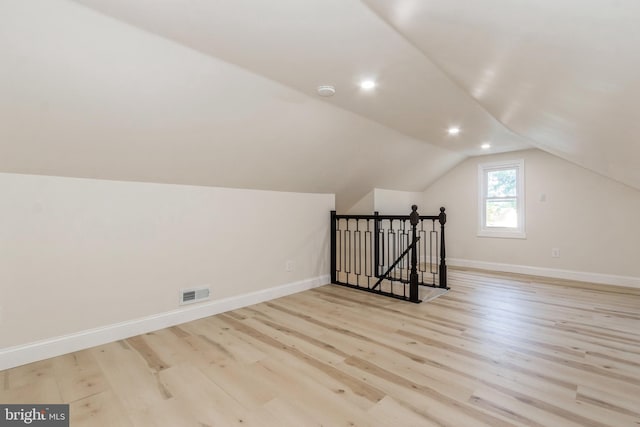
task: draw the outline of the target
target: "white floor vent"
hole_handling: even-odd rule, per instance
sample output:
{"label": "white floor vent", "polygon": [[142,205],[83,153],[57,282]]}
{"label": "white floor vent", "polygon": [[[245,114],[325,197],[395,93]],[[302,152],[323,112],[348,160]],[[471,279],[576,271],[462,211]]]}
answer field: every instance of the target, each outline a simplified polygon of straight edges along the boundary
{"label": "white floor vent", "polygon": [[210,287],[202,287],[204,288],[199,288],[185,289],[181,290],[180,297],[180,305],[189,304],[207,300],[210,298]]}

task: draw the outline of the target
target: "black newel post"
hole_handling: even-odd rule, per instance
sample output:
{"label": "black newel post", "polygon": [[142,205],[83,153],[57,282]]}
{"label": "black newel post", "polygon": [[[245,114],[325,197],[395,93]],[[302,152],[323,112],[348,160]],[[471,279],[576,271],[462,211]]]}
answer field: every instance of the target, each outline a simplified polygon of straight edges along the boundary
{"label": "black newel post", "polygon": [[410,290],[409,300],[412,302],[419,302],[418,278],[417,265],[417,225],[419,222],[419,215],[417,211],[417,205],[412,205],[412,211],[409,217],[412,230],[412,244],[411,257]]}
{"label": "black newel post", "polygon": [[440,207],[439,221],[441,225],[440,242],[440,254],[439,277],[439,288],[447,288],[447,272],[446,259],[445,236],[445,228],[446,218],[445,207]]}
{"label": "black newel post", "polygon": [[376,211],[374,213],[374,262],[373,260],[374,266],[373,271],[376,278],[380,278],[380,273],[379,269],[380,263],[380,223],[378,217],[380,212]]}
{"label": "black newel post", "polygon": [[336,212],[334,209],[331,213],[330,228],[331,226],[330,235],[330,255],[331,283],[336,283],[336,243],[337,245],[336,232],[337,225],[336,218]]}

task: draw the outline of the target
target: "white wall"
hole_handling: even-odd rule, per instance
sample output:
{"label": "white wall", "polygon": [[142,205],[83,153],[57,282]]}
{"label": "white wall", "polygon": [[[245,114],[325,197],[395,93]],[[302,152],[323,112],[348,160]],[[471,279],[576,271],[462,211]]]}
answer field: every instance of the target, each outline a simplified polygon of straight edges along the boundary
{"label": "white wall", "polygon": [[420,192],[400,191],[375,188],[374,191],[374,204],[375,210],[381,214],[394,215],[406,215],[410,214],[412,205],[418,205],[418,212],[422,215],[430,215],[435,214],[424,211],[420,205],[424,195]]}
{"label": "white wall", "polygon": [[411,211],[411,206],[415,204],[418,205],[418,212],[423,215],[434,215],[438,212],[432,213],[422,211],[420,204],[423,200],[423,192],[417,192],[393,190],[374,188],[348,210],[346,214],[359,215],[369,215],[376,211],[384,215],[408,215]]}
{"label": "white wall", "polygon": [[[211,285],[213,300],[222,299],[307,280],[329,277],[329,211],[334,208],[334,196],[326,194],[307,194],[54,177],[0,173],[0,349],[73,333],[179,309],[178,298],[180,288]],[[284,271],[287,259],[295,262],[294,272]]]}
{"label": "white wall", "polygon": [[[434,212],[440,205],[447,208],[447,252],[452,264],[459,263],[466,265],[618,284],[640,286],[640,220],[640,191],[609,179],[539,150],[529,150],[520,152],[469,158],[439,179],[424,192],[423,207]],[[526,239],[506,239],[477,237],[478,196],[477,167],[479,163],[509,159],[525,159]],[[551,258],[551,248],[560,248],[561,258]]]}
{"label": "white wall", "polygon": [[[351,207],[347,211],[346,213],[352,215],[371,215],[375,210],[375,202],[374,197],[375,189],[370,191]],[[342,214],[339,211],[338,214]]]}

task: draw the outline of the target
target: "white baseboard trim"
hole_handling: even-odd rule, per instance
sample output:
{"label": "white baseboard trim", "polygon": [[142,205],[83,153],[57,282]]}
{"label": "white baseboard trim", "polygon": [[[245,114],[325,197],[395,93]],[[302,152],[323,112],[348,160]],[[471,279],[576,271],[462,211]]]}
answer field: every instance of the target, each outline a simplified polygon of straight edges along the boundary
{"label": "white baseboard trim", "polygon": [[514,273],[577,281],[634,288],[640,288],[640,277],[622,276],[597,273],[530,266],[509,264],[481,261],[452,258],[447,258],[447,264],[454,267],[464,267],[495,271]]}
{"label": "white baseboard trim", "polygon": [[324,285],[330,283],[330,275],[324,275],[236,296],[201,303],[166,312],[61,336],[7,348],[0,350],[0,371],[33,362],[104,344],[176,325],[285,296]]}

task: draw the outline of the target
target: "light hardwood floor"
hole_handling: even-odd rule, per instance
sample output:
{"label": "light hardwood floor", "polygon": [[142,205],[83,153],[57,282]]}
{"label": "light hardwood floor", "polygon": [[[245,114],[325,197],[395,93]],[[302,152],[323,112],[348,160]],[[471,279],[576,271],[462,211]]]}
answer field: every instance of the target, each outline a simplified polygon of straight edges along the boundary
{"label": "light hardwood floor", "polygon": [[430,302],[416,305],[335,286],[327,286],[243,309],[67,355],[0,372],[0,403],[71,403],[71,426],[354,426],[561,426],[640,426],[640,291],[537,279],[532,277],[450,270],[450,292]]}

